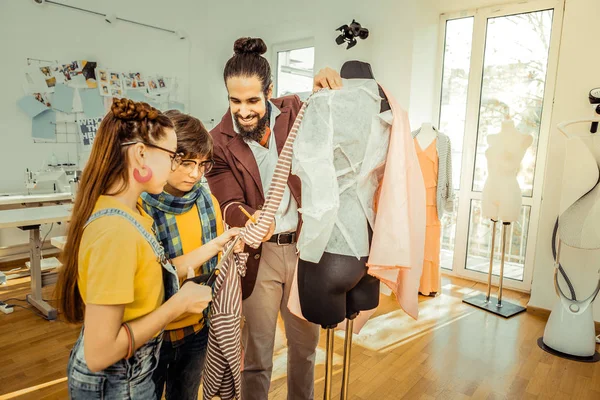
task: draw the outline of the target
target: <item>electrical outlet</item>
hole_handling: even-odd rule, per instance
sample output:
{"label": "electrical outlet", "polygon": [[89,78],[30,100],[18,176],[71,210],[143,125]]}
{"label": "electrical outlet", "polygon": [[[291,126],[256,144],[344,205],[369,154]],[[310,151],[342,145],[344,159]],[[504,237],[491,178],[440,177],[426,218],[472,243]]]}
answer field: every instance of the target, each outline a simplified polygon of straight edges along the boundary
{"label": "electrical outlet", "polygon": [[6,304],[2,304],[1,306],[0,304],[0,311],[5,314],[9,314],[13,312],[14,311],[14,307],[10,306]]}

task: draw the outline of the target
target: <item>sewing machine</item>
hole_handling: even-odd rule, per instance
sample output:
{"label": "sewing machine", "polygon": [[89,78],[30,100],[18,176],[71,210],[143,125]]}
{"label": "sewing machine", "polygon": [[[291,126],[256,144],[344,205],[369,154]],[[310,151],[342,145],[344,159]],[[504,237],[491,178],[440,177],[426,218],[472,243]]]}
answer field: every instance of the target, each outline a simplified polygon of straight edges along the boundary
{"label": "sewing machine", "polygon": [[25,186],[29,195],[38,194],[65,193],[71,193],[74,199],[77,191],[79,179],[81,172],[75,164],[64,164],[62,165],[50,165],[43,169],[36,172],[27,169],[25,173]]}

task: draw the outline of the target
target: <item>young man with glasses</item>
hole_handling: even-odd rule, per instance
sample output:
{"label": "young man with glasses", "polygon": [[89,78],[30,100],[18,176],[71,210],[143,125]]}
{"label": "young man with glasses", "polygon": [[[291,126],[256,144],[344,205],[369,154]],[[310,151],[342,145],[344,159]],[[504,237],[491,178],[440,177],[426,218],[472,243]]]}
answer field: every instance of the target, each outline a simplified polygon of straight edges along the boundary
{"label": "young man with glasses", "polygon": [[[200,121],[194,117],[172,110],[165,113],[173,122],[177,136],[177,153],[172,153],[173,170],[162,193],[157,195],[142,194],[143,208],[153,217],[155,232],[167,255],[178,269],[188,267],[188,277],[207,275],[213,271],[218,261],[218,253],[228,241],[238,233],[239,229],[233,229],[223,233],[224,229],[218,202],[201,182],[203,175],[212,169],[212,139]],[[158,365],[153,375],[157,399],[161,399],[166,386],[166,399],[197,399],[205,359],[208,340],[208,307],[203,314],[185,314],[166,326]],[[241,241],[236,252],[243,250],[243,245]]]}

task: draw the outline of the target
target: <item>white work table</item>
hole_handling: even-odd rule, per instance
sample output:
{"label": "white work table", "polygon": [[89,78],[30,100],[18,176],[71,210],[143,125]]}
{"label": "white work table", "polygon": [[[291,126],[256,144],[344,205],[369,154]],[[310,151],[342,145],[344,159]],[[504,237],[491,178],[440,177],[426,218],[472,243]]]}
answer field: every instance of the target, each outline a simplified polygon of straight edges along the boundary
{"label": "white work table", "polygon": [[56,319],[58,311],[43,300],[41,291],[42,287],[41,254],[42,244],[40,238],[40,225],[42,224],[66,222],[70,220],[73,205],[64,205],[6,210],[0,210],[0,229],[5,228],[18,228],[22,230],[30,232],[30,245],[31,283],[32,293],[27,296],[27,301],[41,311],[50,320]]}
{"label": "white work table", "polygon": [[39,207],[31,208],[26,208],[7,210],[0,210],[0,229],[37,225],[69,221],[73,205],[58,205],[56,206]]}
{"label": "white work table", "polygon": [[25,204],[38,203],[61,202],[71,201],[72,195],[71,193],[51,193],[49,194],[16,194],[0,195],[0,206],[11,205]]}

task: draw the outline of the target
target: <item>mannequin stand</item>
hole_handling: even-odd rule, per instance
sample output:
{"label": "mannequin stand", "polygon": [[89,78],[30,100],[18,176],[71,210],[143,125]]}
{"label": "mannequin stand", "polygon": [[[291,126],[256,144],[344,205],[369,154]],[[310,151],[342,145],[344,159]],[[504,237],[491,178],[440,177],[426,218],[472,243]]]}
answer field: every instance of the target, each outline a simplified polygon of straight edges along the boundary
{"label": "mannequin stand", "polygon": [[326,327],[327,338],[326,341],[326,360],[325,369],[324,400],[328,400],[331,399],[332,385],[333,360],[334,344],[334,331],[335,327]]}
{"label": "mannequin stand", "polygon": [[340,400],[346,400],[350,397],[348,395],[349,387],[350,366],[351,356],[351,352],[353,333],[353,324],[355,316],[351,317],[353,318],[347,320],[345,339],[343,373],[341,393]]}
{"label": "mannequin stand", "polygon": [[[344,359],[341,391],[340,400],[345,400],[349,399],[349,384],[350,370],[351,352],[354,320],[358,314],[358,313],[347,319],[344,347]],[[324,400],[330,400],[332,391],[333,360],[334,344],[334,333],[335,327],[324,327],[327,333],[326,346],[326,355]]]}
{"label": "mannequin stand", "polygon": [[496,303],[491,296],[492,277],[494,260],[494,250],[496,231],[496,225],[498,221],[492,219],[493,225],[493,229],[488,280],[487,295],[480,294],[463,300],[463,302],[487,311],[505,318],[509,318],[526,310],[524,307],[502,300],[503,288],[503,281],[505,257],[506,241],[507,228],[511,222],[503,222],[502,231],[501,258],[498,295]]}

